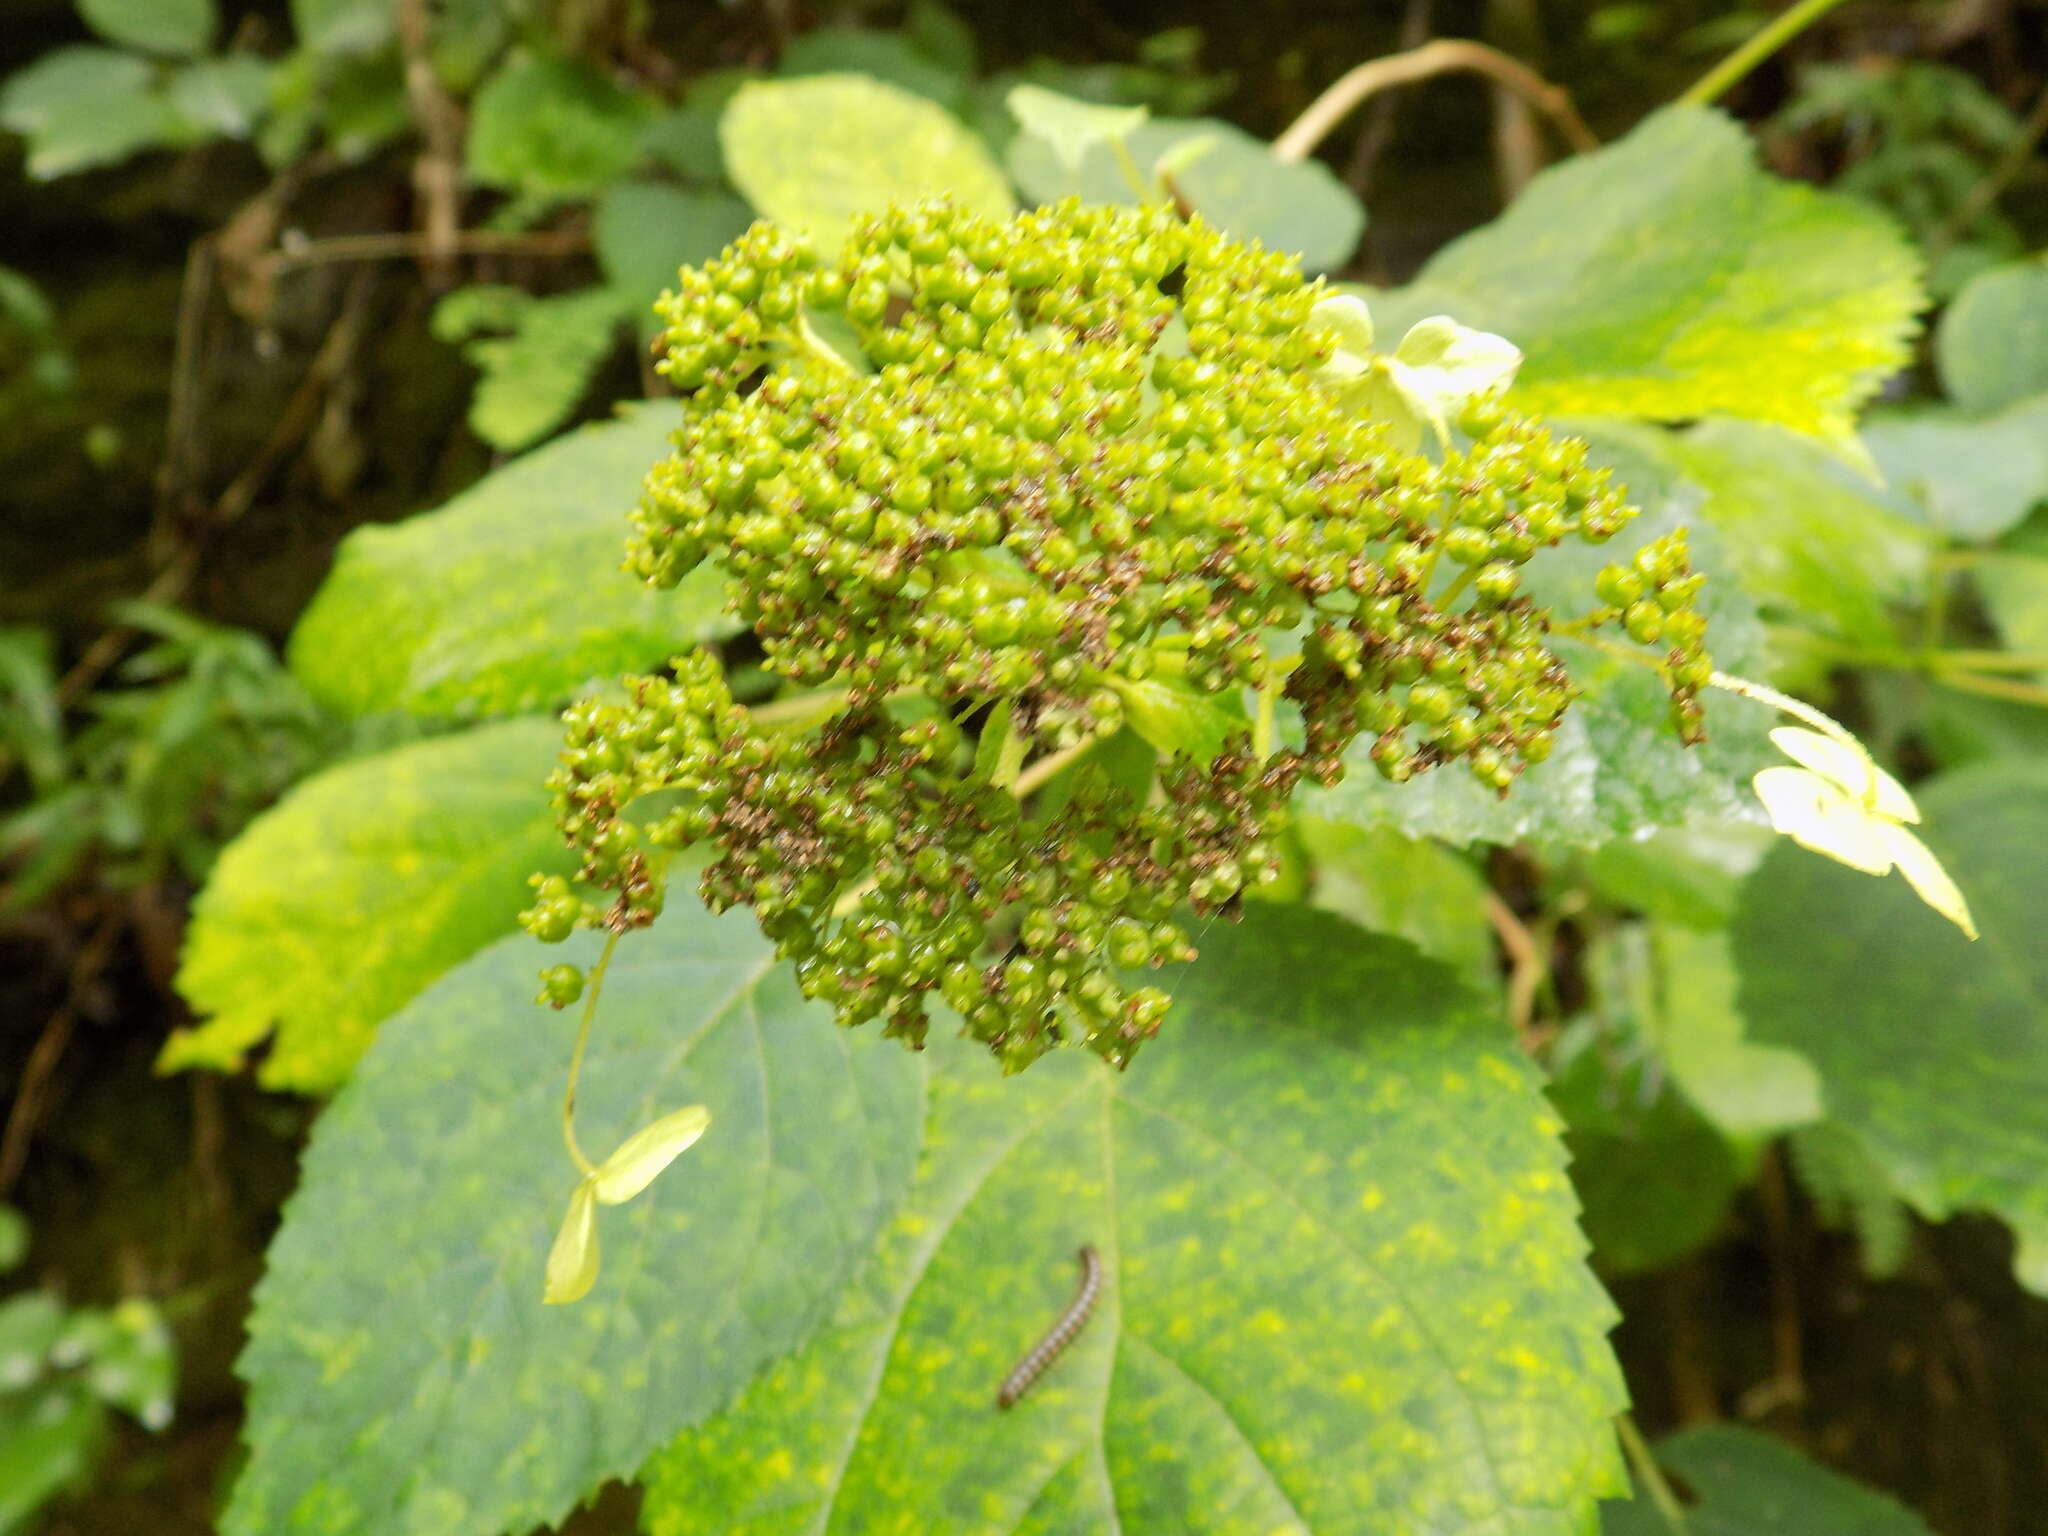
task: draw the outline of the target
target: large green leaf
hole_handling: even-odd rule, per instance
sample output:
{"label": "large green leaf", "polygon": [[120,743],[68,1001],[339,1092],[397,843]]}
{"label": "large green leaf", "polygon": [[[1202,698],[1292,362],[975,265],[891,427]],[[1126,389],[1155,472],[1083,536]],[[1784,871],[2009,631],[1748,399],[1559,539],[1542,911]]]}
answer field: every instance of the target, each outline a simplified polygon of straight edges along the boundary
{"label": "large green leaf", "polygon": [[1437,312],[1510,339],[1527,354],[1511,398],[1535,414],[1594,412],[1674,421],[1717,415],[1769,420],[1846,445],[1853,441],[1853,412],[1909,357],[1906,343],[1922,300],[1914,251],[1886,219],[1863,204],[1768,176],[1757,169],[1749,141],[1735,122],[1712,110],[1677,105],[1657,112],[1616,144],[1551,168],[1536,178],[1501,218],[1449,245],[1424,267],[1414,287],[1373,298],[1381,335],[1398,336],[1415,320]]}
{"label": "large green leaf", "polygon": [[325,705],[351,715],[398,709],[429,716],[511,713],[550,705],[592,679],[658,664],[679,649],[731,628],[720,612],[722,586],[708,567],[668,592],[646,588],[621,570],[627,514],[648,468],[668,452],[671,409],[650,404],[616,422],[583,428],[496,471],[439,509],[394,526],[361,528],[344,540],[336,565],[291,637],[289,656],[294,673]]}
{"label": "large green leaf", "polygon": [[[1347,777],[1333,789],[1306,788],[1302,803],[1311,814],[1461,843],[1531,841],[1554,846],[1588,846],[1691,819],[1744,819],[1756,815],[1746,781],[1774,755],[1765,738],[1766,710],[1713,690],[1705,698],[1709,739],[1702,747],[1684,747],[1668,717],[1668,696],[1660,678],[1647,668],[1560,638],[1555,646],[1585,694],[1568,712],[1551,758],[1523,773],[1504,800],[1457,766],[1437,769],[1398,786],[1384,781],[1369,758],[1370,739],[1360,739],[1347,758]],[[1655,429],[1620,430],[1626,423],[1580,423],[1593,437],[1596,460],[1613,466],[1643,513],[1606,546],[1568,546],[1541,553],[1528,569],[1530,594],[1569,613],[1593,607],[1592,584],[1597,568],[1680,526],[1690,527],[1693,564],[1710,576],[1700,603],[1709,620],[1707,645],[1723,669],[1747,673],[1760,660],[1761,634],[1752,603],[1733,577],[1721,543],[1700,517],[1705,492],[1680,472]]]}
{"label": "large green leaf", "polygon": [[721,119],[720,138],[730,179],[763,216],[807,235],[822,251],[836,250],[858,217],[888,205],[944,195],[970,211],[1006,218],[1014,206],[1007,182],[979,139],[943,108],[907,91],[859,75],[827,74],[782,81],[747,83],[736,93]]}
{"label": "large green leaf", "polygon": [[2048,262],[2038,257],[1982,273],[1967,284],[1944,313],[1936,338],[1936,356],[1944,388],[1957,405],[1973,413],[1997,412],[2028,396],[2048,391]]}
{"label": "large green leaf", "polygon": [[1749,883],[1732,932],[1741,980],[1740,1006],[1755,1039],[1798,1049],[1818,1068],[1830,1118],[1859,1136],[1903,1197],[1932,1220],[1964,1208],[1990,1209],[2014,1226],[2020,1240],[2015,1264],[2024,1285],[2048,1292],[2048,1287],[2048,989],[2048,946],[2041,942],[2041,915],[2048,901],[2048,766],[2037,760],[1973,766],[1939,778],[1919,793],[1924,836],[1968,897],[1983,939],[1972,945],[1896,878],[1872,879],[1786,844],[1773,852]]}
{"label": "large green leaf", "polygon": [[1994,539],[2024,519],[2032,507],[2048,499],[2048,392],[2015,403],[1997,414],[1974,419],[1946,406],[1875,414],[1864,430],[1865,441],[1902,509],[1952,537],[1973,541]]}
{"label": "large green leaf", "polygon": [[310,52],[333,54],[364,54],[378,49],[392,38],[394,7],[385,0],[290,0],[290,12],[297,41]]}
{"label": "large green leaf", "polygon": [[110,42],[143,51],[185,57],[207,50],[218,21],[214,0],[77,0],[78,10],[91,28]]}
{"label": "large green leaf", "polygon": [[311,1092],[329,1091],[343,1080],[381,1022],[449,967],[514,928],[532,870],[574,867],[555,827],[544,782],[561,745],[557,721],[524,717],[346,762],[305,781],[226,849],[196,901],[176,984],[203,1023],[173,1036],[163,1052],[162,1066],[233,1068],[274,1028],[277,1036],[257,1071],[265,1086]]}
{"label": "large green leaf", "polygon": [[[1404,943],[1368,936],[1328,915],[1260,903],[1203,936],[1203,958],[1172,976],[1176,1000],[1163,1036],[1122,1076],[1079,1052],[1060,1052],[1007,1082],[975,1048],[934,1038],[920,1173],[879,1254],[807,1349],[771,1370],[736,1405],[651,1463],[645,1519],[655,1535],[768,1533],[1487,1531],[1505,1536],[1580,1533],[1619,1478],[1608,1421],[1622,1388],[1603,1334],[1613,1310],[1587,1272],[1553,1116],[1496,1016]],[[998,1383],[1068,1301],[1082,1244],[1099,1251],[1105,1280],[1091,1320],[1033,1393],[1006,1414],[994,1405]]]}
{"label": "large green leaf", "polygon": [[1408,838],[1387,829],[1369,829],[1304,815],[1294,825],[1313,866],[1311,894],[1315,905],[1349,919],[1369,931],[1403,938],[1481,988],[1491,989],[1499,983],[1494,938],[1486,913],[1487,885],[1469,859],[1430,840]]}
{"label": "large green leaf", "polygon": [[[1126,142],[1130,159],[1145,176],[1169,152],[1200,140],[1202,151],[1173,174],[1175,187],[1193,208],[1225,232],[1299,257],[1306,271],[1324,271],[1344,264],[1356,250],[1366,213],[1353,193],[1320,162],[1285,163],[1274,158],[1265,143],[1226,121],[1205,119],[1147,121],[1130,133]],[[1090,145],[1077,168],[1065,162],[1052,141],[1027,131],[1011,142],[1007,162],[1020,187],[1036,201],[1049,203],[1074,194],[1091,203],[1134,204],[1141,199],[1113,146],[1103,141]]]}
{"label": "large green leaf", "polygon": [[1701,514],[1718,530],[1731,565],[1767,615],[1804,623],[1841,638],[1876,646],[1896,643],[1892,607],[1919,595],[1931,542],[1924,530],[1883,503],[1870,487],[1811,442],[1774,425],[1723,418],[1667,439],[1683,472],[1708,493]]}
{"label": "large green leaf", "polygon": [[631,1205],[599,1213],[602,1272],[591,1295],[572,1306],[542,1307],[542,1274],[551,1232],[575,1181],[556,1128],[573,1020],[532,1003],[534,971],[548,960],[591,961],[597,941],[587,934],[558,950],[516,937],[475,958],[395,1018],[348,1088],[321,1118],[254,1306],[241,1373],[249,1381],[248,1460],[222,1526],[228,1536],[335,1536],[373,1533],[490,1536],[557,1520],[605,1478],[629,1476],[659,1444],[727,1402],[765,1363],[798,1345],[834,1301],[908,1183],[916,1152],[920,1061],[891,1041],[835,1030],[828,1011],[805,1004],[747,917],[714,918],[688,902],[617,951],[579,1087],[578,1122],[585,1142],[606,1149],[669,1109],[702,1102],[713,1115],[709,1133]]}
{"label": "large green leaf", "polygon": [[[1690,1488],[1698,1502],[1685,1511],[1688,1536],[1931,1536],[1927,1526],[1912,1512],[1883,1495],[1810,1461],[1786,1444],[1755,1431],[1732,1425],[1706,1425],[1683,1431],[1659,1443],[1656,1459]],[[1670,1536],[1671,1527],[1646,1494],[1639,1493],[1633,1502],[1609,1504],[1604,1511],[1603,1536]]]}

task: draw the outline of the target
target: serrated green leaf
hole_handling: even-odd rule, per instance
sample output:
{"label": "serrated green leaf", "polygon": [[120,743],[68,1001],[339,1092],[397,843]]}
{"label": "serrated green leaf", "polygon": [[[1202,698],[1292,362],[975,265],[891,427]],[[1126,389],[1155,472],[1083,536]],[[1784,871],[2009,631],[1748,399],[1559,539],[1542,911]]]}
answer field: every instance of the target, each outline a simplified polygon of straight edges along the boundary
{"label": "serrated green leaf", "polygon": [[295,34],[302,47],[315,54],[361,55],[377,51],[393,39],[393,7],[384,0],[290,0],[290,12]]}
{"label": "serrated green leaf", "polygon": [[727,105],[719,130],[729,177],[761,215],[807,236],[820,250],[836,250],[859,217],[891,203],[906,204],[928,197],[948,197],[965,209],[995,218],[1008,217],[1014,206],[1006,180],[975,135],[943,109],[916,95],[862,76],[841,74],[744,84]]}
{"label": "serrated green leaf", "polygon": [[[880,1253],[807,1349],[770,1370],[736,1405],[651,1463],[644,1519],[655,1536],[793,1533],[1486,1530],[1530,1536],[1581,1532],[1619,1476],[1608,1422],[1622,1388],[1602,1333],[1614,1314],[1585,1269],[1552,1115],[1494,1014],[1405,944],[1364,935],[1329,915],[1252,903],[1241,927],[1217,924],[1195,965],[1175,972],[1167,1034],[1124,1075],[1065,1051],[1006,1081],[972,1046],[933,1035],[921,1171]],[[1071,1298],[1081,1244],[1099,1251],[1103,1289],[1090,1321],[1030,1394],[1006,1414],[994,1406],[998,1383]]]}
{"label": "serrated green leaf", "polygon": [[32,178],[46,180],[118,162],[144,150],[189,142],[193,130],[159,88],[156,72],[148,60],[129,52],[75,45],[47,53],[0,84],[0,126],[29,139],[27,169]]}
{"label": "serrated green leaf", "polygon": [[147,52],[179,57],[202,53],[209,47],[218,21],[214,0],[76,0],[78,11],[90,27],[109,42]]}
{"label": "serrated green leaf", "polygon": [[475,97],[466,145],[468,173],[479,182],[536,198],[571,198],[596,194],[628,172],[640,155],[640,134],[651,112],[651,99],[628,92],[583,62],[520,52],[498,69]]}
{"label": "serrated green leaf", "polygon": [[[1137,127],[1126,139],[1129,155],[1146,177],[1163,157],[1193,140],[1208,139],[1208,149],[1174,174],[1176,190],[1205,218],[1239,239],[1262,241],[1268,248],[1298,256],[1305,270],[1322,271],[1342,265],[1356,249],[1366,216],[1355,196],[1320,162],[1287,163],[1274,159],[1265,143],[1223,119],[1158,119]],[[1065,166],[1053,144],[1037,135],[1023,134],[1012,141],[1007,155],[1010,171],[1029,198],[1042,204],[1077,195],[1088,203],[1130,205],[1142,200],[1118,157],[1106,142],[1090,146],[1078,171]]]}
{"label": "serrated green leaf", "polygon": [[2033,507],[2048,500],[2048,393],[2016,403],[1998,414],[1975,420],[1947,407],[1877,413],[1866,425],[1863,436],[1900,509],[1952,537],[1973,541],[1994,539],[2022,521]]}
{"label": "serrated green leaf", "polygon": [[[1571,705],[1550,758],[1522,774],[1504,800],[1454,764],[1396,785],[1383,780],[1368,756],[1370,740],[1360,740],[1348,755],[1346,778],[1332,789],[1304,786],[1299,801],[1308,814],[1458,843],[1530,841],[1554,847],[1585,847],[1692,819],[1759,820],[1747,780],[1776,757],[1765,736],[1769,711],[1716,691],[1705,695],[1708,742],[1686,748],[1669,722],[1666,686],[1650,669],[1560,638],[1555,646],[1586,695]],[[1724,547],[1700,516],[1704,493],[1676,468],[1658,430],[1613,422],[1566,423],[1592,439],[1594,461],[1611,465],[1642,514],[1604,546],[1566,546],[1542,552],[1527,568],[1526,588],[1536,600],[1572,613],[1590,607],[1593,578],[1599,567],[1680,526],[1690,527],[1692,564],[1709,576],[1699,604],[1709,619],[1707,646],[1722,669],[1745,674],[1760,660],[1762,639],[1753,604],[1731,575]]]}
{"label": "serrated green leaf", "polygon": [[1604,843],[1587,858],[1583,869],[1594,890],[1607,899],[1661,921],[1697,929],[1725,928],[1735,906],[1741,884],[1773,842],[1773,834],[1761,825],[1746,823],[1700,823],[1665,829],[1641,838]]}
{"label": "serrated green leaf", "polygon": [[341,713],[359,715],[394,709],[429,717],[524,712],[555,703],[589,681],[658,665],[677,650],[732,629],[721,609],[721,579],[707,566],[667,592],[645,587],[620,569],[628,511],[648,468],[667,453],[672,408],[648,404],[614,422],[582,428],[492,473],[439,509],[392,526],[359,528],[344,541],[334,568],[295,630],[287,652],[293,672],[319,700]]}
{"label": "serrated green leaf", "polygon": [[669,1105],[700,1100],[716,1115],[718,1131],[632,1205],[593,1212],[606,1259],[592,1292],[572,1307],[542,1306],[544,1256],[575,1180],[556,1130],[573,1021],[532,1004],[534,972],[557,958],[588,966],[601,942],[589,934],[553,948],[517,936],[476,957],[394,1018],[348,1088],[320,1119],[255,1303],[241,1373],[250,1384],[247,1462],[222,1525],[228,1536],[326,1536],[337,1531],[489,1536],[555,1522],[605,1478],[629,1476],[676,1431],[718,1409],[768,1362],[798,1345],[837,1298],[909,1182],[916,1146],[921,1059],[873,1033],[835,1031],[828,1010],[805,1003],[746,915],[714,919],[689,900],[616,951],[581,1078],[576,1117],[585,1137],[606,1145]]}
{"label": "serrated green leaf", "polygon": [[200,1066],[231,1070],[274,1029],[276,1039],[256,1074],[264,1086],[306,1092],[329,1092],[344,1079],[380,1024],[446,969],[512,929],[528,897],[527,874],[575,867],[556,831],[544,783],[561,745],[558,721],[524,717],[342,763],[303,782],[224,851],[196,901],[177,979],[179,991],[204,1022],[170,1038],[159,1065],[165,1069]]}
{"label": "serrated green leaf", "polygon": [[[509,335],[474,339],[464,345],[464,357],[482,373],[469,413],[470,426],[482,440],[501,451],[512,452],[532,446],[564,423],[585,397],[600,366],[619,346],[623,323],[638,307],[627,293],[608,287],[593,287],[544,298],[520,294],[504,315]],[[436,333],[456,329],[436,317]],[[463,297],[459,290],[442,303]]]}
{"label": "serrated green leaf", "polygon": [[2025,398],[2048,391],[2048,262],[2038,258],[1995,268],[1970,280],[1945,311],[1935,339],[1935,355],[1944,389],[1958,406],[1975,414],[1996,413]]}
{"label": "serrated green leaf", "polygon": [[1742,1010],[1754,1039],[1801,1051],[1819,1071],[1829,1116],[1856,1134],[1904,1198],[1930,1220],[1964,1209],[1989,1209],[2013,1226],[2021,1242],[2015,1264],[2023,1285],[2048,1292],[2048,1189],[2039,1174],[2048,1157],[2048,1100],[2037,1089],[2048,1077],[2048,951],[2040,941],[2040,914],[2048,899],[2048,767],[2034,761],[1982,765],[1942,776],[1920,790],[1921,833],[1968,895],[1984,939],[1973,945],[1899,880],[1867,878],[1786,844],[1772,852],[1749,883],[1733,929]]}
{"label": "serrated green leaf", "polygon": [[1597,413],[1675,421],[1718,415],[1773,421],[1842,446],[1853,443],[1854,412],[1908,359],[1907,342],[1922,299],[1914,250],[1885,218],[1859,202],[1774,178],[1759,171],[1743,129],[1718,111],[1678,105],[1658,111],[1618,142],[1543,171],[1500,218],[1438,252],[1410,288],[1370,297],[1384,335],[1437,312],[1510,339],[1527,357],[1509,400],[1532,414]]}
{"label": "serrated green leaf", "polygon": [[611,288],[635,306],[634,319],[652,324],[651,306],[659,294],[676,286],[679,267],[707,262],[748,228],[753,216],[745,203],[723,191],[688,189],[652,182],[622,182],[610,188],[599,199],[593,216],[593,244]]}
{"label": "serrated green leaf", "polygon": [[[1658,1462],[1682,1479],[1698,1500],[1686,1512],[1687,1536],[1933,1536],[1919,1517],[1889,1498],[1810,1461],[1789,1446],[1759,1432],[1732,1425],[1705,1425],[1683,1431],[1661,1442],[1655,1452]],[[1647,1495],[1640,1493],[1632,1503],[1607,1505],[1603,1513],[1603,1536],[1670,1536],[1670,1526]]]}

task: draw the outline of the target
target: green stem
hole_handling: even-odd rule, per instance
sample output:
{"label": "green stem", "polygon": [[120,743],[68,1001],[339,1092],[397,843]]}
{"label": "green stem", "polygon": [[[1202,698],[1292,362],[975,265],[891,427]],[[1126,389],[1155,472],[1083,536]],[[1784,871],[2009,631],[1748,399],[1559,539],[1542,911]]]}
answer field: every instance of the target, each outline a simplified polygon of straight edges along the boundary
{"label": "green stem", "polygon": [[1705,105],[1711,103],[1801,32],[1839,4],[1841,0],[1800,0],[1743,43],[1678,98],[1681,102],[1692,105]]}
{"label": "green stem", "polygon": [[1467,566],[1460,572],[1437,598],[1433,600],[1433,606],[1441,610],[1449,607],[1473,581],[1477,573],[1477,566]]}
{"label": "green stem", "polygon": [[1616,1416],[1615,1423],[1619,1440],[1629,1461],[1669,1529],[1676,1536],[1686,1536],[1689,1527],[1685,1511],[1630,1414],[1623,1413]]}
{"label": "green stem", "polygon": [[618,931],[612,931],[598,960],[588,973],[585,1002],[571,1059],[562,1110],[562,1125],[565,1144],[573,1163],[586,1178],[597,1172],[596,1165],[586,1156],[577,1139],[573,1123],[576,1094],[585,1053],[606,972],[620,938]]}

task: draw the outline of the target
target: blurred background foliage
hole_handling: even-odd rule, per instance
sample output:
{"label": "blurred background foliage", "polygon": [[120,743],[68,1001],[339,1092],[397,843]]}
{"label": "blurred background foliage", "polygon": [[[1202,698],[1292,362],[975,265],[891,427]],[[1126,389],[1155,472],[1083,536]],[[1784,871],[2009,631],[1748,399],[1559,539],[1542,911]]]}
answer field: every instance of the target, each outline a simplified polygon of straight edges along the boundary
{"label": "blurred background foliage", "polygon": [[[223,844],[306,773],[418,729],[332,718],[278,659],[344,533],[446,500],[510,455],[650,392],[648,304],[679,263],[711,255],[752,217],[720,162],[718,112],[747,78],[856,71],[940,103],[1001,149],[1014,130],[1001,101],[1020,80],[1173,118],[1215,115],[1270,139],[1350,64],[1445,36],[1485,39],[1564,88],[1595,135],[1614,138],[1767,21],[1764,8],[1704,0],[1413,0],[1396,4],[732,0],[0,0],[0,1086],[0,1287],[0,1530],[204,1532],[233,1455],[239,1325],[310,1111],[239,1076],[151,1074],[164,1036],[191,1020],[171,987],[188,900]],[[1556,868],[1501,850],[1478,865],[1430,845],[1309,822],[1325,903],[1474,971],[1502,972],[1566,1111],[1597,1261],[1625,1310],[1618,1342],[1646,1430],[1726,1417],[1764,1425],[1969,1536],[2039,1531],[2048,1499],[2048,1304],[2013,1285],[2006,1233],[1987,1218],[1920,1224],[1854,1143],[1814,1120],[1813,1085],[1780,1073],[1783,1114],[1759,1119],[1753,1083],[1716,1114],[1715,1059],[1651,1058],[1642,1042],[1714,1039],[1713,998],[1732,1016],[1727,909],[1757,849],[1623,846]],[[1875,615],[1829,606],[1832,569],[1744,572],[1765,607],[1833,615],[1799,672],[1911,768],[1949,766],[2048,746],[2048,524],[2048,344],[2048,5],[2039,0],[1848,0],[1730,94],[1773,168],[1882,207],[1920,243],[1943,314],[1866,432],[1897,516],[1970,542],[1915,593],[1863,572]],[[1399,283],[1450,238],[1492,217],[1544,163],[1546,140],[1518,98],[1462,75],[1382,94],[1322,146],[1321,162],[1370,212],[1343,276]],[[1914,664],[1899,609],[2004,661]],[[1708,428],[1688,450],[1741,463],[1770,444],[1714,442]],[[593,1532],[629,1522],[624,1495],[579,1518]],[[1739,519],[1745,489],[1731,473],[1716,508]]]}

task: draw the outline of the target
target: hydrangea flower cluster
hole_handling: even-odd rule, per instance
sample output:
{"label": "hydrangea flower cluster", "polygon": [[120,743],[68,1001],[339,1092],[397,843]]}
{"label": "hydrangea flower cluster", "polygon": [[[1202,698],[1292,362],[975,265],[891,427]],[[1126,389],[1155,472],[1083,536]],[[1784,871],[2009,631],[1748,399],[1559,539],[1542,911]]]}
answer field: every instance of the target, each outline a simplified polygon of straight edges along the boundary
{"label": "hydrangea flower cluster", "polygon": [[[918,1044],[934,992],[1013,1070],[1070,1041],[1121,1065],[1161,1026],[1169,999],[1132,974],[1193,952],[1175,912],[1228,910],[1274,873],[1287,802],[1303,776],[1335,783],[1357,738],[1390,780],[1455,762],[1501,793],[1549,752],[1573,686],[1545,639],[1554,618],[1521,591],[1522,567],[1544,545],[1611,538],[1632,513],[1580,444],[1474,400],[1432,457],[1405,423],[1362,415],[1337,301],[1290,262],[1166,209],[1083,208],[1069,202],[997,223],[941,204],[885,212],[824,258],[763,223],[663,299],[665,372],[683,394],[684,426],[638,508],[631,566],[660,585],[716,560],[771,672],[808,694],[749,711],[708,652],[680,658],[671,678],[631,679],[626,700],[577,705],[555,787],[564,829],[608,903],[548,880],[526,922],[541,937],[652,921],[671,854],[702,845],[701,896],[716,910],[747,904],[811,997]],[[1698,690],[1712,672],[1681,538],[1603,571],[1586,625],[1613,622],[1664,653],[1680,730],[1698,735]]]}

